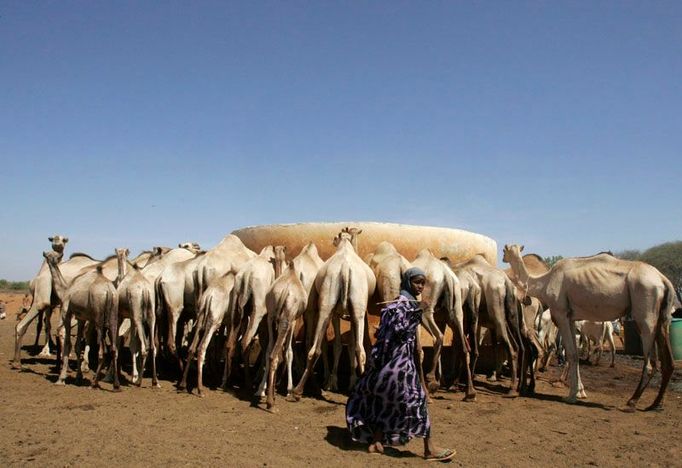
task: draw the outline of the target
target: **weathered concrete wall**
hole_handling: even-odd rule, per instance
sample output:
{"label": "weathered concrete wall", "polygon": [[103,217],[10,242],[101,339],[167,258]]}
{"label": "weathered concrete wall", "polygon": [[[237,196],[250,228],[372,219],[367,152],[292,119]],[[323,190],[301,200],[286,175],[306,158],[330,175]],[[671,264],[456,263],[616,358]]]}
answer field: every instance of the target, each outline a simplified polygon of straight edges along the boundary
{"label": "weathered concrete wall", "polygon": [[363,230],[358,239],[358,253],[363,258],[374,251],[381,241],[390,241],[404,257],[411,262],[422,248],[430,248],[437,257],[446,256],[456,263],[467,260],[476,254],[482,254],[491,265],[497,265],[497,246],[494,240],[482,235],[458,229],[387,223],[361,222],[340,222],[338,223],[310,223],[267,225],[248,227],[236,230],[232,233],[241,239],[244,244],[253,251],[258,252],[267,245],[286,245],[289,257],[295,257],[308,242],[314,242],[322,259],[328,259],[335,251],[332,240],[344,227],[355,227]]}

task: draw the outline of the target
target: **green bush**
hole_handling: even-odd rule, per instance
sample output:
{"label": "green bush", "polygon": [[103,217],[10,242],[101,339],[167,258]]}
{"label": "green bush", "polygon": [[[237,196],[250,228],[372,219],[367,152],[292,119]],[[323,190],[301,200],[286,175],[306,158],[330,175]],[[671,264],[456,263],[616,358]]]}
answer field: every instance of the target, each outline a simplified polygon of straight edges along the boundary
{"label": "green bush", "polygon": [[0,279],[0,290],[24,291],[29,289],[29,281],[18,281],[20,282],[9,281],[4,279]]}

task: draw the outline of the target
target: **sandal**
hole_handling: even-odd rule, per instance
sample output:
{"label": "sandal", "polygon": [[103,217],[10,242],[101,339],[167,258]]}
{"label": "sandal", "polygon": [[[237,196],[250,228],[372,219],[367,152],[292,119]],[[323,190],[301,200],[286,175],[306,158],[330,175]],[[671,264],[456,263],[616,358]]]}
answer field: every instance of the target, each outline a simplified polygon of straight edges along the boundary
{"label": "sandal", "polygon": [[452,449],[443,449],[440,453],[431,455],[424,458],[427,461],[448,461],[452,459],[456,454],[456,450]]}

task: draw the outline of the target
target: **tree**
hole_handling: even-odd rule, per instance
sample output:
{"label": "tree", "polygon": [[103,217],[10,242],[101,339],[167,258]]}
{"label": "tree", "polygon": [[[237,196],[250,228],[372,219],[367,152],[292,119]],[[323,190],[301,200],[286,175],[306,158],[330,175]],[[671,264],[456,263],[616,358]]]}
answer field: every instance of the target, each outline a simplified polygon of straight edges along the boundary
{"label": "tree", "polygon": [[642,254],[641,251],[637,250],[627,250],[620,252],[618,252],[614,255],[618,258],[625,260],[629,260],[633,261],[635,260],[639,260]]}
{"label": "tree", "polygon": [[549,268],[552,268],[558,261],[563,259],[563,256],[559,255],[555,256],[545,257],[543,259],[546,264],[547,264]]}
{"label": "tree", "polygon": [[641,254],[639,260],[646,262],[655,267],[665,275],[673,284],[679,297],[682,293],[682,241],[675,241],[662,244],[652,247]]}

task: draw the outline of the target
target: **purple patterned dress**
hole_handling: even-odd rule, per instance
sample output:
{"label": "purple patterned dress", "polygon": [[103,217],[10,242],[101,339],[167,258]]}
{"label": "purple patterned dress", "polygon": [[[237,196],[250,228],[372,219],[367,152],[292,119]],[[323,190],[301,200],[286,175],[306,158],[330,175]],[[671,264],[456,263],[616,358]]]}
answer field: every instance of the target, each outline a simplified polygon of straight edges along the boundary
{"label": "purple patterned dress", "polygon": [[380,325],[376,335],[377,340],[371,351],[366,370],[353,389],[346,406],[346,420],[353,440],[365,443],[373,442],[375,431],[381,431],[384,435],[383,445],[403,445],[414,437],[428,437],[430,430],[430,423],[426,403],[426,395],[420,381],[414,358],[417,328],[421,320],[422,310],[402,295],[382,310]]}

